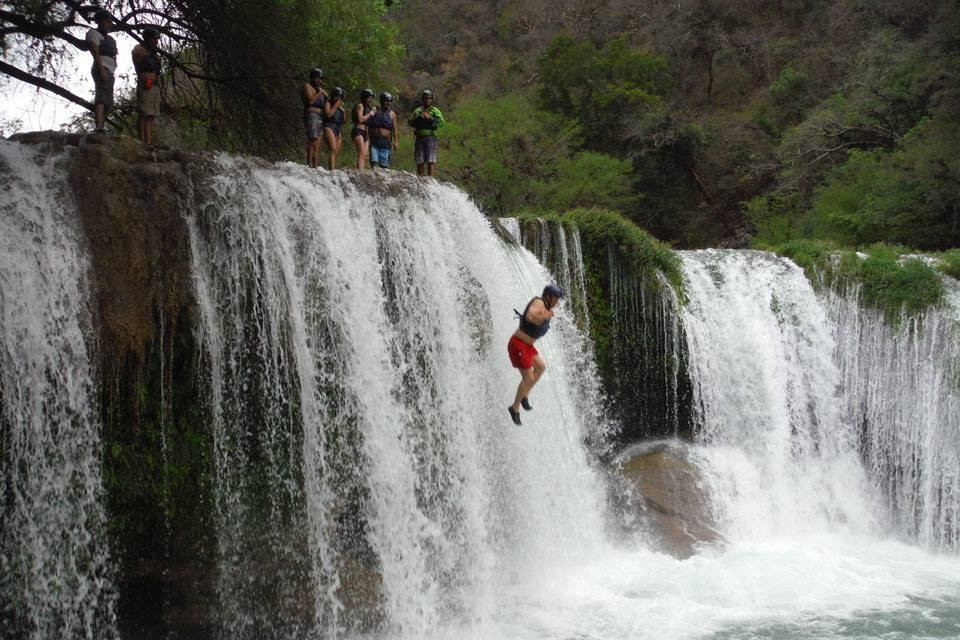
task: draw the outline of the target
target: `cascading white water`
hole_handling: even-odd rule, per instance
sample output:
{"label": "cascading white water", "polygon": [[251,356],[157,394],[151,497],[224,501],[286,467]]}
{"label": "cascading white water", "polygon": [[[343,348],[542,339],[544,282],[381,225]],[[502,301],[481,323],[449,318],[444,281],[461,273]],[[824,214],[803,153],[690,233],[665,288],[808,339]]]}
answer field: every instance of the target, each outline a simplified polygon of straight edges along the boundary
{"label": "cascading white water", "polygon": [[896,530],[930,548],[960,552],[960,283],[945,277],[946,297],[944,305],[892,324],[878,311],[863,307],[859,299],[859,288],[854,286],[843,293],[829,292],[826,298],[828,313],[837,330],[836,359],[840,366],[844,409],[863,442],[864,459],[874,484],[887,501],[890,519]]}
{"label": "cascading white water", "polygon": [[728,525],[727,535],[749,537],[842,526],[867,531],[874,529],[876,509],[856,448],[856,435],[840,413],[840,375],[833,360],[834,340],[825,310],[802,270],[790,261],[763,252],[710,250],[681,253],[691,298],[683,313],[699,441],[704,444],[714,487],[714,505]]}
{"label": "cascading white water", "polygon": [[114,602],[101,501],[100,453],[100,422],[96,404],[94,374],[88,344],[91,323],[87,285],[88,261],[78,233],[76,216],[64,191],[67,158],[42,153],[0,140],[0,171],[10,179],[3,184],[0,205],[0,494],[2,514],[0,525],[0,635],[6,638],[110,638],[116,636]]}
{"label": "cascading white water", "polygon": [[[601,491],[582,446],[590,427],[577,403],[576,370],[566,364],[564,343],[580,339],[571,324],[562,322],[541,344],[551,368],[531,399],[535,407],[518,430],[505,412],[519,379],[507,362],[505,344],[514,327],[512,308],[523,305],[548,279],[530,255],[502,245],[462,192],[394,174],[378,178],[387,184],[370,188],[354,176],[313,172],[293,165],[271,166],[223,157],[216,178],[197,189],[197,207],[190,220],[198,293],[212,372],[217,436],[221,546],[221,594],[228,607],[224,622],[234,637],[262,634],[274,610],[258,601],[250,571],[264,571],[243,557],[254,498],[242,479],[252,470],[238,438],[302,444],[302,450],[256,461],[269,477],[260,497],[272,510],[287,503],[289,469],[303,459],[303,497],[291,496],[292,510],[303,502],[308,538],[315,631],[329,634],[357,622],[340,616],[349,584],[358,580],[357,557],[367,558],[366,572],[380,582],[377,611],[388,637],[424,637],[447,626],[491,619],[498,584],[512,584],[588,554],[602,539]],[[351,509],[363,524],[347,542],[336,524],[338,510]],[[296,546],[288,550],[275,553],[275,565],[296,564]],[[254,390],[261,404],[252,414],[246,396]],[[279,530],[261,535],[282,547]],[[250,415],[277,416],[259,425]]]}

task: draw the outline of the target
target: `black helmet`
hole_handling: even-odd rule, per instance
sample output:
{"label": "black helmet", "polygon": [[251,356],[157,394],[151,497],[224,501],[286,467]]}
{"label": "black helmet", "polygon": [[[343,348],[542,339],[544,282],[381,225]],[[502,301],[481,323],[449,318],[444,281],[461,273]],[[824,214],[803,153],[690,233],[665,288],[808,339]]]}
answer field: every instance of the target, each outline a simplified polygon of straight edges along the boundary
{"label": "black helmet", "polygon": [[361,91],[360,96],[361,101],[374,96],[375,94],[373,90],[368,88],[366,88]]}
{"label": "black helmet", "polygon": [[315,68],[310,70],[309,77],[312,81],[314,78],[323,78],[323,72],[320,68]]}
{"label": "black helmet", "polygon": [[159,39],[160,35],[159,31],[153,28],[147,28],[142,31],[142,37],[144,41]]}
{"label": "black helmet", "polygon": [[543,290],[541,297],[553,296],[559,298],[563,298],[564,294],[563,290],[555,284],[548,284]]}
{"label": "black helmet", "polygon": [[380,102],[382,103],[387,101],[391,101],[393,100],[393,96],[388,92],[384,92],[380,94]]}
{"label": "black helmet", "polygon": [[330,95],[331,98],[343,97],[344,93],[343,94],[343,89],[341,87],[337,86],[332,89]]}
{"label": "black helmet", "polygon": [[431,90],[429,89],[424,89],[421,94],[421,98],[426,98],[428,97],[432,99],[433,98],[433,94]]}
{"label": "black helmet", "polygon": [[94,22],[99,25],[103,21],[108,19],[115,22],[115,19],[110,12],[104,9],[98,9],[94,14]]}

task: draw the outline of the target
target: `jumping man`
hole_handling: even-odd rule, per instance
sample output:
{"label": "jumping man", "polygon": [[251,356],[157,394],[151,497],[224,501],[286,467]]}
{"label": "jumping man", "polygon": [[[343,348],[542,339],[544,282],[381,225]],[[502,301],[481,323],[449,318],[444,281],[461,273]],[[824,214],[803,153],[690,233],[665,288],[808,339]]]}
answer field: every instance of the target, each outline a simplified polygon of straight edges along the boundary
{"label": "jumping man", "polygon": [[554,317],[553,309],[563,296],[563,291],[555,285],[549,283],[544,289],[541,296],[533,298],[520,316],[519,326],[510,339],[507,346],[510,360],[513,366],[520,370],[521,378],[513,404],[507,408],[515,425],[521,425],[519,410],[521,406],[528,411],[533,410],[527,396],[545,371],[546,365],[533,343],[546,334],[550,324],[550,319]]}

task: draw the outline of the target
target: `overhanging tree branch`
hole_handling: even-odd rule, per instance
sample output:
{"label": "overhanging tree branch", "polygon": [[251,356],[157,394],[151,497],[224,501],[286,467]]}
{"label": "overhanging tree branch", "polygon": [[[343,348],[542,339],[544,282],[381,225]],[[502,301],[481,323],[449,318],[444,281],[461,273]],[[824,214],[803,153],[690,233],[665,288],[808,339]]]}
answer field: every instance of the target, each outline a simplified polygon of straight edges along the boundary
{"label": "overhanging tree branch", "polygon": [[16,27],[16,32],[40,39],[55,37],[63,40],[82,50],[86,50],[89,46],[84,39],[73,35],[66,31],[66,27],[84,26],[72,20],[54,23],[41,23],[35,22],[22,15],[0,9],[0,20]]}
{"label": "overhanging tree branch", "polygon": [[64,88],[52,82],[29,73],[0,60],[0,72],[27,83],[55,94],[87,109],[92,111],[94,107],[92,103],[83,99]]}

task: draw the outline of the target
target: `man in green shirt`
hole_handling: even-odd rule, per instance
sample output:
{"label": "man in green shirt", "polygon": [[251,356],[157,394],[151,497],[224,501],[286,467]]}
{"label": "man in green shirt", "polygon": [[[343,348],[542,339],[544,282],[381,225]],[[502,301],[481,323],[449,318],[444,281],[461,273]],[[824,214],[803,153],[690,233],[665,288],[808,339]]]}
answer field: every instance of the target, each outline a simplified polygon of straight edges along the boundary
{"label": "man in green shirt", "polygon": [[436,131],[443,126],[445,122],[442,114],[438,108],[433,105],[433,95],[431,90],[425,89],[421,95],[421,106],[415,109],[409,124],[414,129],[415,135],[414,157],[418,175],[422,176],[426,175],[433,176],[436,159]]}

